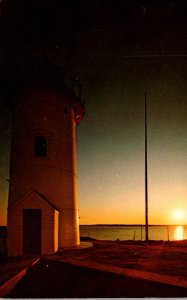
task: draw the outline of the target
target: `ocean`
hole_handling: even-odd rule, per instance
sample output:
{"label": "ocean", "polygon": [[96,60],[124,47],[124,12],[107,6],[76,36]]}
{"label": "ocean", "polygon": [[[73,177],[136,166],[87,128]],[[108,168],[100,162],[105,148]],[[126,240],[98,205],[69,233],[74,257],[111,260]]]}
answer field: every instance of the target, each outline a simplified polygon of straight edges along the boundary
{"label": "ocean", "polygon": [[[88,237],[93,238],[99,240],[137,240],[145,240],[145,225],[80,225],[80,237]],[[170,241],[187,239],[187,225],[149,225],[149,240],[159,240]]]}

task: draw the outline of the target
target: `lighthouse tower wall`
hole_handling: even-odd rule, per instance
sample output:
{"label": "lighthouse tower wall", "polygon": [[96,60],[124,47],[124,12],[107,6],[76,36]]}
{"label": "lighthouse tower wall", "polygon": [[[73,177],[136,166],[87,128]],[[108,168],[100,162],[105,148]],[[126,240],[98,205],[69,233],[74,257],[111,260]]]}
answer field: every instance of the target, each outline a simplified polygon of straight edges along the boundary
{"label": "lighthouse tower wall", "polygon": [[[12,210],[10,214],[8,212],[8,223],[12,222],[9,215],[12,215],[15,204],[20,198],[30,190],[34,191],[53,206],[55,210],[59,212],[59,218],[58,247],[66,247],[78,245],[80,243],[79,234],[79,224],[78,209],[77,188],[76,157],[75,125],[73,117],[72,108],[77,99],[73,94],[58,92],[55,89],[43,87],[33,87],[24,90],[18,96],[13,109],[12,136],[10,174],[9,203],[8,210]],[[14,232],[9,232],[10,238]],[[14,230],[12,225],[10,230]]]}

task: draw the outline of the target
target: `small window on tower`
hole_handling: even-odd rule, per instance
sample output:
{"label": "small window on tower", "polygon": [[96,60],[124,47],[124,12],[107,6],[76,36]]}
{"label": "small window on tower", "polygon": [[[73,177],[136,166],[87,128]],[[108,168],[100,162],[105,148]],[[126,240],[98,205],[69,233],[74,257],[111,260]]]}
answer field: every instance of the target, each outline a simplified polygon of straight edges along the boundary
{"label": "small window on tower", "polygon": [[43,136],[36,136],[35,139],[35,156],[40,157],[46,157],[47,155],[47,139]]}

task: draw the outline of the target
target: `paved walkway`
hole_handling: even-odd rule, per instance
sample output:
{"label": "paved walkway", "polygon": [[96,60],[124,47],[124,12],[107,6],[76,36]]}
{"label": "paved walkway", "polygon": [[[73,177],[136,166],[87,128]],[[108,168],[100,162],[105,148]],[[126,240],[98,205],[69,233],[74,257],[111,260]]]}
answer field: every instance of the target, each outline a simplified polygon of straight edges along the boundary
{"label": "paved walkway", "polygon": [[0,298],[3,298],[7,296],[8,294],[25,275],[30,267],[34,266],[40,259],[41,258],[29,258],[31,259],[26,259],[15,262],[9,263],[5,265],[3,270],[0,275]]}

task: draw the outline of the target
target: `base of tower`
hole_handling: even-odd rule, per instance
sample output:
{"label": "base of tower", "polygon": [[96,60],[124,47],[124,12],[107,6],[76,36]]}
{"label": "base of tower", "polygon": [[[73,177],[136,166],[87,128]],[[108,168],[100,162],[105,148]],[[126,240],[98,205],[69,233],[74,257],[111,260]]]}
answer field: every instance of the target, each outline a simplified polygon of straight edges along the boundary
{"label": "base of tower", "polygon": [[65,247],[60,247],[56,253],[59,254],[64,251],[67,250],[73,250],[77,249],[77,250],[79,249],[88,248],[93,246],[93,243],[89,242],[80,242],[80,244],[75,246]]}

